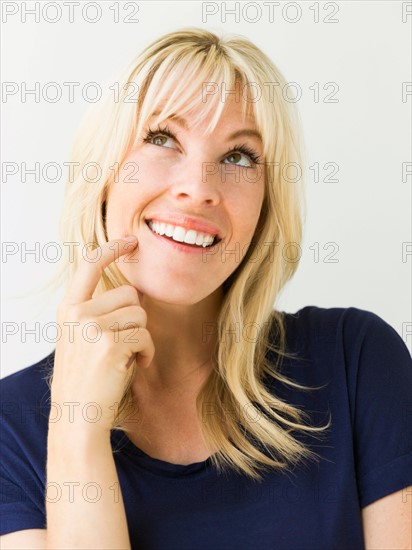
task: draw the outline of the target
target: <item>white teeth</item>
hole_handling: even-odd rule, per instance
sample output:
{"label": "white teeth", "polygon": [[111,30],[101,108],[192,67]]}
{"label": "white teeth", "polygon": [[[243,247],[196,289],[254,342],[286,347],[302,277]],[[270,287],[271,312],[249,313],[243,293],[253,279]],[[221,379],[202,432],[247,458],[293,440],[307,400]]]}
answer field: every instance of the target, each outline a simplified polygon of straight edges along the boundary
{"label": "white teeth", "polygon": [[212,244],[214,240],[214,237],[209,235],[205,235],[205,242],[204,240],[203,246],[208,246]]}
{"label": "white teeth", "polygon": [[[184,240],[185,243],[191,244],[195,244],[197,239],[196,238],[197,236],[196,231],[192,230],[188,230],[186,233]],[[203,238],[202,241],[203,243]]]}
{"label": "white teeth", "polygon": [[165,232],[166,236],[171,237],[173,236],[174,230],[174,226],[170,225],[171,224],[166,224],[166,227]]}
{"label": "white teeth", "polygon": [[173,240],[180,242],[183,242],[184,240],[185,235],[186,231],[185,229],[179,226],[174,227]]}
{"label": "white teeth", "polygon": [[156,222],[152,222],[152,229],[157,233],[161,235],[164,235],[165,231],[165,224],[163,223]]}
{"label": "white teeth", "polygon": [[152,221],[147,222],[149,226],[155,233],[169,237],[178,242],[184,242],[188,244],[195,244],[198,246],[206,247],[211,245],[214,241],[214,236],[193,230],[194,229],[187,230],[180,226],[176,226],[162,222]]}

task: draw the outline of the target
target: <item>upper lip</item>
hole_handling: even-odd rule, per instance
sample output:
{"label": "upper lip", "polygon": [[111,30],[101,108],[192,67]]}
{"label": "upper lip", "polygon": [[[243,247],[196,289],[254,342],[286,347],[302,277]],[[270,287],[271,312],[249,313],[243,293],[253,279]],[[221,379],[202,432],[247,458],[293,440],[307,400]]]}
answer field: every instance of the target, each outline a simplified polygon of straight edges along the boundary
{"label": "upper lip", "polygon": [[192,217],[182,214],[163,214],[159,213],[148,216],[144,219],[147,221],[151,220],[161,222],[183,227],[188,230],[192,229],[196,231],[206,233],[215,236],[219,239],[221,239],[222,235],[218,227],[206,220]]}

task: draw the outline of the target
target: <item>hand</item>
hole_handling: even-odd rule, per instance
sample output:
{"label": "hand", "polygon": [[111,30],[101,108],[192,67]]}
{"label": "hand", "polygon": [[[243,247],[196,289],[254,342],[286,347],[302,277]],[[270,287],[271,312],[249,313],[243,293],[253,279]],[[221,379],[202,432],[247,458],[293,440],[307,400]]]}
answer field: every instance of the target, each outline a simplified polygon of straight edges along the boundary
{"label": "hand", "polygon": [[124,285],[105,292],[96,298],[92,298],[94,292],[105,267],[120,256],[135,250],[137,243],[137,239],[133,242],[121,239],[107,242],[101,248],[101,258],[96,262],[92,263],[83,258],[63,299],[58,308],[57,319],[62,334],[55,351],[54,372],[51,387],[51,400],[62,414],[58,422],[64,422],[66,427],[72,426],[76,429],[96,429],[110,431],[127,382],[131,374],[129,368],[135,357],[138,368],[146,368],[151,364],[154,354],[154,346],[150,334],[146,328],[147,318],[145,310],[140,305],[138,291],[132,285]]}

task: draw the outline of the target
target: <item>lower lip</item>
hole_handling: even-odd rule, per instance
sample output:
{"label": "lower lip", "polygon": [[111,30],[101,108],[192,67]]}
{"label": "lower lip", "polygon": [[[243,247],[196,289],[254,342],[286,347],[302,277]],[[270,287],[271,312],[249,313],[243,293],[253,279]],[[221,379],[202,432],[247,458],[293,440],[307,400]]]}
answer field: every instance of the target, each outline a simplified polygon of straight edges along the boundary
{"label": "lower lip", "polygon": [[157,238],[162,244],[173,248],[178,251],[191,254],[205,254],[207,251],[208,255],[211,251],[215,251],[220,241],[211,246],[205,247],[196,247],[175,241],[169,238],[166,238],[152,231],[146,222],[145,224],[151,235]]}

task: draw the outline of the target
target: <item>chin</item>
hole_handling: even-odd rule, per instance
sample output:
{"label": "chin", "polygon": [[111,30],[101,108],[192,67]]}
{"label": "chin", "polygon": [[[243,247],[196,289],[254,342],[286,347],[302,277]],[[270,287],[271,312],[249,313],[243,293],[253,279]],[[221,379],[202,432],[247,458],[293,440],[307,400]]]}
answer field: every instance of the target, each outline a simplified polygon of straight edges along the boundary
{"label": "chin", "polygon": [[193,286],[183,284],[181,285],[171,286],[170,281],[168,284],[160,283],[155,285],[153,281],[148,285],[140,284],[132,281],[129,283],[138,290],[140,302],[146,299],[152,300],[170,305],[190,306],[198,303],[205,299],[213,293],[215,289],[208,290],[194,289]]}
{"label": "chin", "polygon": [[125,264],[119,267],[131,285],[135,287],[139,293],[139,299],[142,300],[141,295],[150,299],[167,304],[187,306],[199,303],[218,291],[224,279],[221,282],[220,277],[212,287],[211,282],[216,278],[216,274],[210,272],[201,274],[197,273],[190,274],[182,268],[180,271],[172,270],[170,266],[165,266],[155,262],[149,267],[141,261],[139,269]]}

